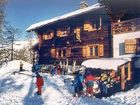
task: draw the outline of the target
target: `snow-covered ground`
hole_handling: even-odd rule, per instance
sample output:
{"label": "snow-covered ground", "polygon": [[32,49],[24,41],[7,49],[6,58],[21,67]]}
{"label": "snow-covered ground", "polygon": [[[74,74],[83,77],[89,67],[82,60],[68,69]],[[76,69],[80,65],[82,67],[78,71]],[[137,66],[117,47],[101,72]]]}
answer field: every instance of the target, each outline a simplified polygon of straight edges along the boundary
{"label": "snow-covered ground", "polygon": [[97,98],[91,98],[83,96],[79,98],[73,98],[73,88],[71,84],[67,81],[64,82],[64,78],[69,78],[69,76],[60,76],[56,75],[52,77],[50,75],[46,74],[42,74],[42,75],[44,79],[45,83],[43,87],[43,93],[41,96],[37,96],[36,94],[35,77],[29,75],[33,75],[31,71],[31,64],[24,62],[24,66],[23,66],[26,71],[22,72],[28,75],[19,74],[13,74],[14,71],[18,71],[19,69],[19,62],[21,61],[12,61],[5,65],[0,69],[0,105],[140,105],[140,85],[138,85],[133,89],[127,92],[121,92],[116,94],[116,95],[106,98],[99,99]]}

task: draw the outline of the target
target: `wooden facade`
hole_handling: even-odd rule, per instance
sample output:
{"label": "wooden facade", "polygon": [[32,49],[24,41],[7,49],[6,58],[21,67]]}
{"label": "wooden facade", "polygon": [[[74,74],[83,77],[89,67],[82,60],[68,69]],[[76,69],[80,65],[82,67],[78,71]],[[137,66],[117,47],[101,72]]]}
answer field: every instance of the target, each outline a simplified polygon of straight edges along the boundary
{"label": "wooden facade", "polygon": [[53,62],[52,59],[55,61],[66,61],[66,59],[69,59],[70,64],[71,63],[75,60],[77,61],[77,64],[79,64],[84,60],[92,58],[112,57],[110,56],[112,56],[110,48],[111,47],[110,42],[111,44],[110,23],[109,19],[103,8],[100,8],[95,11],[91,11],[87,13],[83,14],[70,18],[62,20],[59,22],[54,23],[47,26],[44,26],[35,30],[38,36],[39,40],[39,52],[38,50],[39,56],[39,64],[49,64]]}

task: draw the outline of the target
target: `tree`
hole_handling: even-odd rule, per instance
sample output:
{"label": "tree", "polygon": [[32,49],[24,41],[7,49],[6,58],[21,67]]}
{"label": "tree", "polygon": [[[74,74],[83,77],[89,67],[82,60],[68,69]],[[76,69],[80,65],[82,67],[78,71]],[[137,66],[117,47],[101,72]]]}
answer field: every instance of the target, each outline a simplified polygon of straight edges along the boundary
{"label": "tree", "polygon": [[30,33],[29,31],[26,37],[28,41],[28,47],[27,45],[28,49],[28,56],[27,54],[25,55],[29,57],[28,58],[29,63],[33,63],[33,58],[34,54],[32,48],[35,43],[37,43],[37,40],[34,35],[35,35],[35,33],[31,31]]}
{"label": "tree", "polygon": [[5,53],[6,51],[7,50],[3,49],[3,47],[5,44],[4,45],[5,41],[4,38],[6,37],[4,36],[3,35],[3,28],[4,20],[5,12],[4,14],[5,10],[4,12],[5,7],[4,9],[6,2],[6,0],[0,0],[0,43],[1,41],[0,46],[0,66],[5,59],[6,61],[5,56],[8,56],[4,54],[7,54]]}
{"label": "tree", "polygon": [[7,23],[5,22],[2,29],[2,32],[0,40],[1,40],[1,47],[0,51],[4,52],[2,53],[1,54],[1,61],[4,57],[5,58],[9,61],[9,60],[13,60],[14,58],[14,52],[16,52],[14,49],[14,45],[15,43],[14,42],[19,39],[19,34],[20,36],[19,31],[19,30],[14,28]]}
{"label": "tree", "polygon": [[4,18],[4,9],[6,2],[6,0],[0,0],[0,34],[2,30],[2,25]]}

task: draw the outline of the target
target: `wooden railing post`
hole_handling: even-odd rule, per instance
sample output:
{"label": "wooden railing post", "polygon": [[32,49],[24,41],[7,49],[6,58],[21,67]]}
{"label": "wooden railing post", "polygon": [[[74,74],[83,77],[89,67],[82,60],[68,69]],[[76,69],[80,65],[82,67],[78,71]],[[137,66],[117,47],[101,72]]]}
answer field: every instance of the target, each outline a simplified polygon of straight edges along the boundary
{"label": "wooden railing post", "polygon": [[131,80],[131,62],[129,62],[128,65],[128,76],[127,80]]}
{"label": "wooden railing post", "polygon": [[125,68],[124,64],[121,68],[121,90],[124,90],[125,88]]}

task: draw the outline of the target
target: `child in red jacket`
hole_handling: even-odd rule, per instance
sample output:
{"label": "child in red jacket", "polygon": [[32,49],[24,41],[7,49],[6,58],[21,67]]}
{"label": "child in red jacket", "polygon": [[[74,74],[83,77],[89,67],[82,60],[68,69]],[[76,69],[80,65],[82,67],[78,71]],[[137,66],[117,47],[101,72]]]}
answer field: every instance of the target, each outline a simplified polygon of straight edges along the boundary
{"label": "child in red jacket", "polygon": [[88,74],[85,79],[86,89],[86,95],[87,95],[91,94],[89,95],[93,96],[93,84],[94,86],[93,81],[97,80],[96,79],[93,75],[89,74]]}
{"label": "child in red jacket", "polygon": [[38,95],[41,95],[42,91],[42,86],[44,85],[44,81],[42,76],[38,74],[37,73],[36,79],[36,83],[38,91],[37,92]]}

